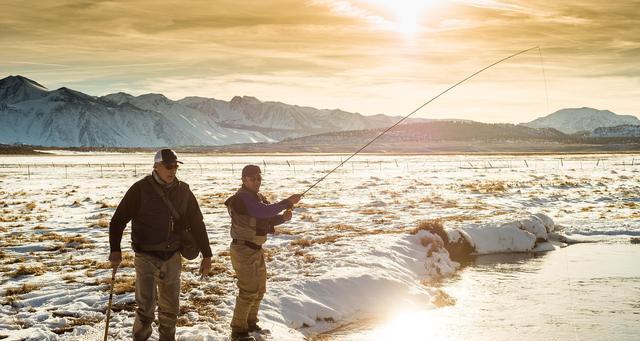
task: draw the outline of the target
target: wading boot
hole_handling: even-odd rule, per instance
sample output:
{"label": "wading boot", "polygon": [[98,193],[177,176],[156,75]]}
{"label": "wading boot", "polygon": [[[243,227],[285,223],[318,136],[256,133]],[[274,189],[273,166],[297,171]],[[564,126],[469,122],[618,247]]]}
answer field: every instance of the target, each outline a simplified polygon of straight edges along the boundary
{"label": "wading boot", "polygon": [[247,332],[232,332],[232,333],[229,340],[232,341],[256,341],[254,337],[249,335],[249,333]]}
{"label": "wading boot", "polygon": [[271,333],[272,332],[268,329],[264,329],[259,326],[260,325],[254,324],[253,325],[249,325],[249,330],[248,328],[249,333],[256,333],[262,335],[270,335]]}

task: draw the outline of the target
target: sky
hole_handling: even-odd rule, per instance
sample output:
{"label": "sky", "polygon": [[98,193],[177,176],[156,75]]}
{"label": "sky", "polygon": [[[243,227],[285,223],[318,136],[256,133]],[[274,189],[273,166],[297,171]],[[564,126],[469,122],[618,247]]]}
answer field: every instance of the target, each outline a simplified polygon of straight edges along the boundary
{"label": "sky", "polygon": [[483,122],[526,122],[563,108],[590,107],[640,117],[640,1],[575,0],[505,1],[479,0],[445,1],[368,0],[170,1],[94,1],[64,0],[14,1],[0,0],[0,79],[10,75],[23,75],[53,90],[64,86],[96,96],[122,91],[135,95],[157,92],[175,100],[188,96],[201,96],[229,101],[234,96],[253,96],[263,101],[275,101],[324,109],[338,109],[365,114],[406,115],[447,88],[484,67],[512,54],[536,46],[540,48],[517,56],[488,69],[439,98],[416,113],[414,117],[468,119]]}

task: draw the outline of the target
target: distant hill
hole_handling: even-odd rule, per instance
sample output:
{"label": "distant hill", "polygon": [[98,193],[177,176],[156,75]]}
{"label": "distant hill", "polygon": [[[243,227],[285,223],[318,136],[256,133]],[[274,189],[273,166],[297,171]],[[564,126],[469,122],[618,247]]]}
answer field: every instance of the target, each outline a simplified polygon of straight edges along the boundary
{"label": "distant hill", "polygon": [[[531,128],[520,125],[506,124],[490,124],[468,121],[436,121],[423,123],[403,124],[396,127],[381,137],[365,149],[364,152],[387,153],[489,153],[574,152],[625,151],[640,151],[640,139],[629,137],[612,137],[603,138],[565,134],[552,128]],[[335,132],[284,140],[273,144],[232,145],[213,149],[213,151],[242,152],[336,152],[347,153],[354,152],[380,134],[384,129],[370,129],[367,130]]]}
{"label": "distant hill", "polygon": [[618,125],[620,126],[608,127],[601,127],[594,130],[588,136],[597,137],[640,137],[640,125]]}
{"label": "distant hill", "polygon": [[640,119],[631,115],[619,115],[607,110],[600,110],[585,107],[579,108],[562,109],[544,117],[539,118],[527,123],[521,124],[533,128],[553,128],[564,133],[571,134],[581,132],[590,132],[598,128],[605,127],[613,127],[623,125],[640,125]]}

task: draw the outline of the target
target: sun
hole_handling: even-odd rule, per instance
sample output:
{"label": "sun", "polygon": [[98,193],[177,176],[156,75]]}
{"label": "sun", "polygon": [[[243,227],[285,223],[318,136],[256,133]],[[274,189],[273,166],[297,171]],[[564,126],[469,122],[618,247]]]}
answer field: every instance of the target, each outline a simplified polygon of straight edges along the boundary
{"label": "sun", "polygon": [[424,16],[428,14],[429,9],[434,7],[444,0],[367,0],[368,3],[379,8],[385,12],[385,21],[384,26],[391,30],[406,34],[416,34],[422,29],[421,22]]}

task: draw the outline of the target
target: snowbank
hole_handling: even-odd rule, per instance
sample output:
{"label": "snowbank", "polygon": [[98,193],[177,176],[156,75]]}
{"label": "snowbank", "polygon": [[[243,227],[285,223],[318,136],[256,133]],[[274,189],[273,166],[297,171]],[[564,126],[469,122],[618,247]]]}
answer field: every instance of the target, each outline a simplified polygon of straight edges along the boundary
{"label": "snowbank", "polygon": [[553,245],[546,243],[549,239],[549,233],[555,230],[555,225],[552,219],[544,214],[538,213],[525,218],[513,220],[500,225],[492,224],[470,224],[457,229],[445,229],[448,240],[447,247],[452,244],[467,243],[474,254],[483,254],[517,252],[549,251],[554,249]]}

